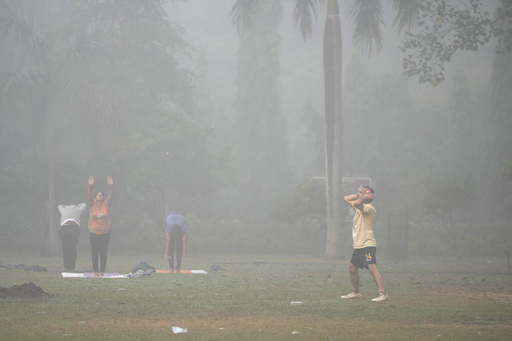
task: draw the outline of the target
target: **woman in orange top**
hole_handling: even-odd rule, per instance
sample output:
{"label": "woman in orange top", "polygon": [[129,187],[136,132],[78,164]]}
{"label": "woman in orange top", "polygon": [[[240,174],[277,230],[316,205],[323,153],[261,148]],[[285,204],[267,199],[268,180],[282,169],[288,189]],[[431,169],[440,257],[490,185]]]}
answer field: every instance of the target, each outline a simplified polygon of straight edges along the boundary
{"label": "woman in orange top", "polygon": [[[90,211],[88,228],[89,226],[93,270],[96,276],[102,277],[105,271],[107,260],[107,254],[110,237],[111,224],[110,223],[110,208],[112,200],[113,190],[113,180],[109,175],[107,178],[107,182],[110,188],[109,195],[105,201],[103,192],[98,192],[93,200],[92,195],[92,187],[95,183],[93,175],[90,175],[88,183],[88,200]],[[98,268],[98,257],[100,261],[100,265]]]}

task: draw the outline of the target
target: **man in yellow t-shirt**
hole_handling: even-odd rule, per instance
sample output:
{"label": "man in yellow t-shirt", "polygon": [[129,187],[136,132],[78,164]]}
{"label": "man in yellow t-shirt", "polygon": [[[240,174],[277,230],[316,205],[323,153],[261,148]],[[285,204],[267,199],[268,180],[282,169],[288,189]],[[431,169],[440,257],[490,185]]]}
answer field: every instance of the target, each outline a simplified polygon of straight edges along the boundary
{"label": "man in yellow t-shirt", "polygon": [[374,235],[374,224],[376,215],[376,211],[371,203],[375,198],[374,189],[368,186],[363,186],[358,193],[350,195],[344,197],[344,199],[356,212],[353,221],[353,226],[352,230],[354,251],[349,266],[351,283],[353,291],[346,295],[341,296],[342,299],[346,299],[357,298],[362,296],[359,290],[359,278],[358,269],[367,268],[372,275],[377,285],[379,291],[379,295],[371,300],[377,302],[387,300],[388,297],[385,291],[382,277],[377,268],[376,261],[376,249],[377,245]]}

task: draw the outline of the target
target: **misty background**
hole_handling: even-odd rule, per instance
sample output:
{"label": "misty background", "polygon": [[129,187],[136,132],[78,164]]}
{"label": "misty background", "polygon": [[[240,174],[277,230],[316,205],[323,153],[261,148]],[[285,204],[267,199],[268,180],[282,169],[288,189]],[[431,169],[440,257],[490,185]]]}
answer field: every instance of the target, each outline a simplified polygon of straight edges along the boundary
{"label": "misty background", "polygon": [[[165,217],[173,212],[183,214],[187,220],[189,255],[204,253],[276,253],[323,257],[326,243],[323,41],[324,7],[320,10],[310,38],[304,41],[293,21],[291,1],[273,1],[263,22],[255,25],[255,33],[243,40],[230,19],[234,0],[198,1],[93,1],[26,0],[0,2],[3,24],[15,16],[26,25],[17,32],[0,31],[0,76],[3,80],[0,101],[0,247],[3,251],[60,255],[58,204],[87,202],[87,177],[94,174],[96,181],[93,191],[108,191],[106,176],[114,179],[110,252],[121,254],[163,254],[165,247]],[[512,90],[512,53],[495,54],[496,40],[479,47],[477,51],[458,51],[446,66],[444,82],[434,85],[403,76],[403,52],[399,49],[401,39],[387,19],[390,9],[385,9],[383,50],[370,56],[359,51],[352,42],[354,26],[348,2],[340,1],[343,38],[343,177],[370,178],[377,195],[374,205],[378,211],[375,231],[381,257],[393,257],[397,247],[410,256],[502,256],[512,247]],[[351,214],[347,206],[341,246],[345,258],[352,254]],[[82,217],[79,254],[89,254],[87,215]],[[344,196],[355,192],[348,181]],[[491,12],[499,1],[487,3]]]}

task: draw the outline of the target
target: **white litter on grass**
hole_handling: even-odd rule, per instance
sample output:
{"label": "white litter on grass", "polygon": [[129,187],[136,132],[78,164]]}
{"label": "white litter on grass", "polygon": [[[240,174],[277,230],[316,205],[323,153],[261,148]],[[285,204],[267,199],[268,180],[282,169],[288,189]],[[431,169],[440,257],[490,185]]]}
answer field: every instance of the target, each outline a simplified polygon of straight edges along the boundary
{"label": "white litter on grass", "polygon": [[305,304],[301,301],[292,301],[291,300],[290,305],[302,305]]}
{"label": "white litter on grass", "polygon": [[173,326],[172,329],[173,333],[177,334],[182,333],[188,333],[188,332],[187,328],[182,328],[177,326]]}
{"label": "white litter on grass", "polygon": [[194,274],[207,274],[209,273],[204,270],[191,270],[191,273]]}
{"label": "white litter on grass", "polygon": [[292,335],[296,334],[300,334],[300,332],[298,331],[294,331],[293,330]]}

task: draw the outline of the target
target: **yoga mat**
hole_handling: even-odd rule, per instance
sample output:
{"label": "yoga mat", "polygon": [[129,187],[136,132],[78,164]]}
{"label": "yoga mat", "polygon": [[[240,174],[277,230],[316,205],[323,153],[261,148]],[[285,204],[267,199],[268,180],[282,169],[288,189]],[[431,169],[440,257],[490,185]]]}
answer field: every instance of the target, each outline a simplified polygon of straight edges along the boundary
{"label": "yoga mat", "polygon": [[[204,270],[180,270],[180,274],[206,274],[208,273]],[[158,274],[159,273],[165,274],[169,274],[172,272],[169,270],[156,270]],[[174,273],[177,273],[175,270]]]}
{"label": "yoga mat", "polygon": [[62,277],[67,278],[130,278],[126,276],[128,275],[121,275],[118,273],[104,273],[103,277],[95,277],[95,273],[76,273],[62,272]]}

